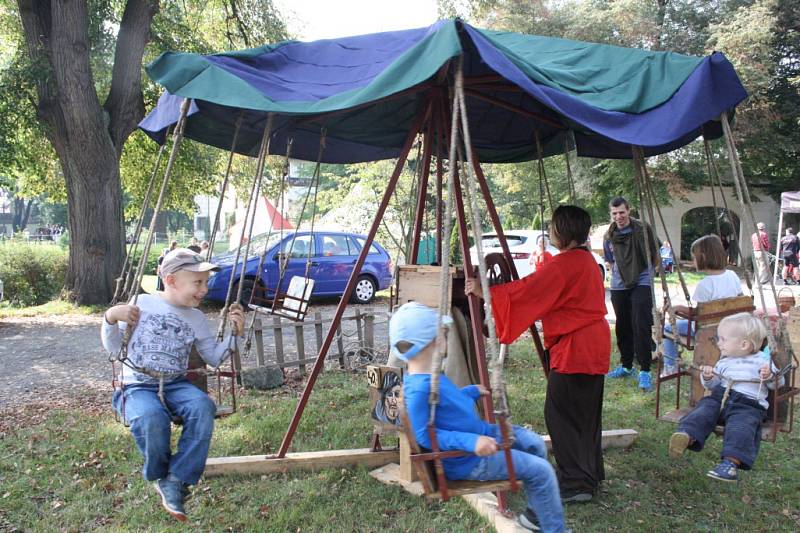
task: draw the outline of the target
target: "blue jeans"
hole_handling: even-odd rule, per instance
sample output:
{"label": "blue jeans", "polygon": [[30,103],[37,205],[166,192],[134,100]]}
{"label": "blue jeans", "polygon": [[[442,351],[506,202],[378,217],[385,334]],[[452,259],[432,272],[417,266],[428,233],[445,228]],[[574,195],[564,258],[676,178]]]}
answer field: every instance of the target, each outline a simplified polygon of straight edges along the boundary
{"label": "blue jeans", "polygon": [[[511,452],[516,478],[525,485],[527,507],[534,511],[539,520],[542,531],[558,533],[565,530],[564,518],[559,489],[554,470],[547,458],[546,445],[540,436],[519,426],[513,426],[515,441]],[[485,481],[491,480],[508,479],[508,470],[504,452],[501,451],[491,456],[481,457],[478,463],[466,479]]]}
{"label": "blue jeans", "polygon": [[678,430],[687,433],[694,441],[688,448],[693,451],[701,451],[707,439],[719,421],[724,423],[723,445],[720,458],[733,457],[741,462],[740,468],[747,470],[751,469],[759,451],[761,439],[761,425],[766,415],[766,410],[755,400],[732,389],[724,406],[720,409],[725,388],[721,385],[717,385],[709,396],[702,398],[693,410],[680,421]]}
{"label": "blue jeans", "polygon": [[[665,366],[673,366],[677,364],[678,353],[677,344],[672,340],[664,337],[663,344],[663,348],[664,362]],[[679,319],[675,321],[680,336],[694,335],[693,333],[689,333],[689,321],[685,319]],[[664,333],[673,333],[671,324],[667,322],[664,327]]]}
{"label": "blue jeans", "polygon": [[[137,447],[144,457],[143,475],[146,480],[151,481],[166,478],[169,474],[187,484],[192,485],[196,484],[203,472],[213,430],[216,406],[206,393],[184,379],[163,385],[165,400],[171,412],[184,420],[176,454],[172,455],[170,443],[172,425],[170,414],[158,398],[158,385],[141,384],[129,385],[124,388],[125,402],[124,416],[128,422]],[[122,391],[116,390],[112,402],[122,416]]]}

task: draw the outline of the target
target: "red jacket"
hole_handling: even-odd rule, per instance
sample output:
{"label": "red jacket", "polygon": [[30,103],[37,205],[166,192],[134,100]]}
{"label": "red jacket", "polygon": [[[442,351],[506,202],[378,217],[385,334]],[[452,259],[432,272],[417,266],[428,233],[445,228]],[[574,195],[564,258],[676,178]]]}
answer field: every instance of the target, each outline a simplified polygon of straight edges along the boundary
{"label": "red jacket", "polygon": [[537,320],[542,320],[545,347],[550,350],[551,369],[559,373],[601,375],[608,371],[611,350],[610,329],[606,319],[605,290],[595,261],[590,253],[582,249],[573,249],[556,255],[533,273],[517,281],[492,287],[491,295],[498,339],[505,344],[511,344]]}
{"label": "red jacket", "polygon": [[753,234],[751,239],[754,251],[770,251],[771,245],[768,235],[765,230],[759,230],[758,232]]}

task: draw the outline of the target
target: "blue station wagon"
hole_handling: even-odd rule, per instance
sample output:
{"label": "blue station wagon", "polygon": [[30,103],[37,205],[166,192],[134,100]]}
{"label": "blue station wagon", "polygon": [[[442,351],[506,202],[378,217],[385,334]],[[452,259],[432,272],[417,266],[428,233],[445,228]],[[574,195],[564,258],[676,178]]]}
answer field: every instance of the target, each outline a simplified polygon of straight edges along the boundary
{"label": "blue station wagon", "polygon": [[[267,249],[259,284],[274,289],[280,279],[280,257],[289,257],[279,292],[285,292],[293,276],[305,277],[308,268],[308,277],[314,280],[312,297],[327,296],[341,296],[344,292],[351,273],[366,240],[366,236],[349,233],[321,231],[310,232],[298,231],[293,243],[294,232],[263,234],[252,239],[242,290],[242,302],[248,302],[255,283],[260,254]],[[392,266],[390,256],[381,245],[374,241],[360,272],[352,297],[353,303],[369,303],[378,291],[390,287],[392,280]],[[224,302],[231,276],[232,267],[236,257],[236,249],[213,257],[212,261],[222,268],[209,278],[207,300]],[[241,257],[234,278],[238,279],[242,263]],[[244,244],[240,251],[244,255]],[[234,284],[234,295],[238,287]]]}

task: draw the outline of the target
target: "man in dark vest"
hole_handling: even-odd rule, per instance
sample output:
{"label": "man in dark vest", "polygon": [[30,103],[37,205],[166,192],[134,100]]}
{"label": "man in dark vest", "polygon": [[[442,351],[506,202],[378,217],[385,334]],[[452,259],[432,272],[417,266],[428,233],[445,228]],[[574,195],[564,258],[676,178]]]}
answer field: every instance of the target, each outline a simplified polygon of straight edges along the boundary
{"label": "man in dark vest", "polygon": [[[611,300],[616,316],[615,330],[618,348],[621,356],[621,364],[606,375],[611,378],[621,378],[632,376],[634,355],[639,364],[638,386],[645,392],[652,390],[652,378],[650,373],[652,358],[652,327],[653,323],[651,286],[654,278],[654,268],[660,263],[658,241],[653,230],[647,223],[631,217],[629,203],[624,197],[616,197],[608,204],[612,221],[604,238],[604,253],[606,261],[612,265],[611,288]],[[647,257],[648,252],[650,256],[650,264]]]}

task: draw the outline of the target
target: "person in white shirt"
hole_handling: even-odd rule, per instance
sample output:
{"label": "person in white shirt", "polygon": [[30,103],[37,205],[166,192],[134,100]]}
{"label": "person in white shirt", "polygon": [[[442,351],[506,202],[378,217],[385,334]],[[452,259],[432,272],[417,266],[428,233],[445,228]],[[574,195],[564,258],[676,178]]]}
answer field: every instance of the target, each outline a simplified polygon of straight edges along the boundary
{"label": "person in white shirt", "polygon": [[669,442],[669,455],[674,458],[680,457],[687,448],[693,451],[701,451],[706,440],[718,423],[724,424],[723,444],[720,463],[706,474],[711,478],[729,482],[738,481],[738,469],[750,470],[758,453],[761,437],[761,425],[766,415],[768,389],[774,388],[775,380],[771,379],[779,370],[761,350],[767,335],[766,328],[761,320],[748,313],[739,313],[722,319],[717,330],[717,342],[721,356],[715,367],[701,366],[701,384],[712,393],[701,399],[693,410],[680,421],[677,432],[672,435]]}
{"label": "person in white shirt", "polygon": [[[693,302],[698,303],[739,296],[742,294],[741,281],[735,272],[726,269],[727,261],[727,255],[718,236],[714,235],[706,235],[694,241],[691,247],[691,252],[697,272],[704,272],[708,274],[696,287],[692,298]],[[672,339],[664,338],[662,349],[664,360],[664,367],[662,375],[670,375],[678,372],[678,352],[676,344]],[[689,332],[689,320],[679,318],[676,322],[679,336],[693,336],[695,332]],[[685,314],[689,313],[689,307],[681,305],[675,305],[672,310]],[[664,332],[672,335],[672,324],[668,323],[664,325]]]}

